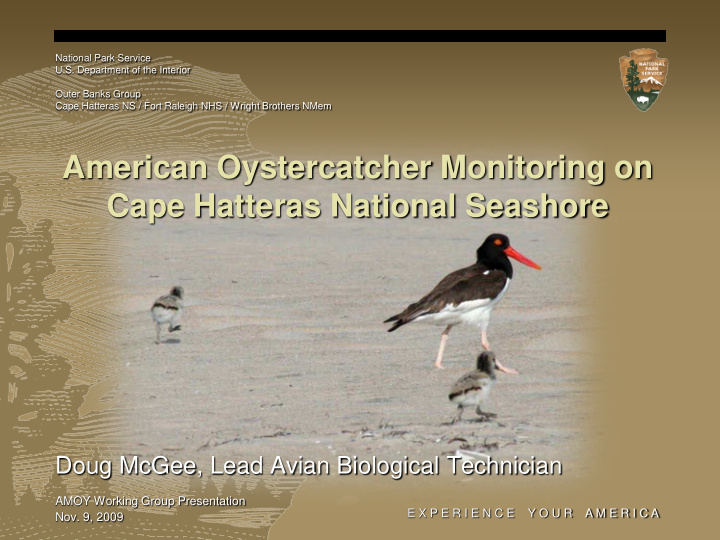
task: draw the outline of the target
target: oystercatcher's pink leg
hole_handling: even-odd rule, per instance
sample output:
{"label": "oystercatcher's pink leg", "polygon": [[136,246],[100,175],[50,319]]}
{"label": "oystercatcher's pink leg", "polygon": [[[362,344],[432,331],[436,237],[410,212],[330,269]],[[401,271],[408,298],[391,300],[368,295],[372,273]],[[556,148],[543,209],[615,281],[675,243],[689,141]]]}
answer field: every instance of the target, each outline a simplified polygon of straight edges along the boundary
{"label": "oystercatcher's pink leg", "polygon": [[486,329],[482,327],[481,332],[481,342],[484,349],[489,351],[490,347],[489,343],[487,339]]}
{"label": "oystercatcher's pink leg", "polygon": [[451,325],[448,325],[442,334],[441,338],[441,342],[437,358],[434,366],[438,369],[443,369],[442,363],[442,359],[445,347],[448,337],[450,331],[452,327]]}
{"label": "oystercatcher's pink leg", "polygon": [[[495,365],[497,370],[509,374],[520,374],[517,370],[503,366],[500,362],[496,360]],[[485,350],[490,350],[490,346],[487,337],[486,330],[482,328],[481,333],[482,345]]]}

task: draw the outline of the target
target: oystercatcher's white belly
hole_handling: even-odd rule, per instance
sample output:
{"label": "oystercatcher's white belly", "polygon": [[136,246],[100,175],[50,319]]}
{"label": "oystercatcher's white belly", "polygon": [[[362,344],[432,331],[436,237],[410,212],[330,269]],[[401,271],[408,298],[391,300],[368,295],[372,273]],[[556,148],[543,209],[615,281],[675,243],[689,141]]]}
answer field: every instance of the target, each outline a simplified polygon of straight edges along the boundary
{"label": "oystercatcher's white belly", "polygon": [[164,324],[169,323],[174,324],[177,319],[179,319],[179,310],[172,310],[159,306],[154,306],[151,311],[152,316],[155,321],[159,324]]}
{"label": "oystercatcher's white belly", "polygon": [[446,306],[439,312],[419,316],[414,320],[419,322],[423,321],[442,326],[452,325],[453,326],[461,324],[476,326],[486,329],[488,325],[490,314],[493,308],[501,299],[509,287],[510,279],[508,279],[504,287],[496,297],[491,299],[479,299],[460,303],[458,306],[450,304]]}

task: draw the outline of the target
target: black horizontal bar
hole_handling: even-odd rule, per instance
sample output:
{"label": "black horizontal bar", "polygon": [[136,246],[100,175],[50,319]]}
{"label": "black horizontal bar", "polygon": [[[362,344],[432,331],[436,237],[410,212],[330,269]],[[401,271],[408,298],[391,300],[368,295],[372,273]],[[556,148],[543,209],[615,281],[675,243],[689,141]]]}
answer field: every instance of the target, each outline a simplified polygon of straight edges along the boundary
{"label": "black horizontal bar", "polygon": [[77,42],[118,43],[141,42],[396,42],[601,42],[624,42],[635,43],[666,42],[666,30],[173,30],[94,30],[83,29],[79,30],[54,30],[55,43]]}

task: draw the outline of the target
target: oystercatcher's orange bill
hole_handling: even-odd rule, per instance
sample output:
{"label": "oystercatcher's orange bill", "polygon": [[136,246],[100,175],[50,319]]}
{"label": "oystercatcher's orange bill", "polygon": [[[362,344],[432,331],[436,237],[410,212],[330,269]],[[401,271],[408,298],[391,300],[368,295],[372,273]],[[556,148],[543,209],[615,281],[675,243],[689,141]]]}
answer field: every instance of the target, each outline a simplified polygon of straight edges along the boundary
{"label": "oystercatcher's orange bill", "polygon": [[528,266],[541,271],[541,266],[537,264],[533,261],[519,253],[510,246],[504,250],[505,254]]}

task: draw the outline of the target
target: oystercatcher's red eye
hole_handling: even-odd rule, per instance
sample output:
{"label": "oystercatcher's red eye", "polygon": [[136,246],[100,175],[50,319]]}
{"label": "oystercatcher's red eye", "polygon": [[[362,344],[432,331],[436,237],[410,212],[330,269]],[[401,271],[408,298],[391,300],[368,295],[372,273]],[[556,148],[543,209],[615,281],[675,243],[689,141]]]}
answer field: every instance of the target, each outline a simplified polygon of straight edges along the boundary
{"label": "oystercatcher's red eye", "polygon": [[497,238],[494,242],[494,244],[498,246],[502,245],[502,240],[498,239]]}

